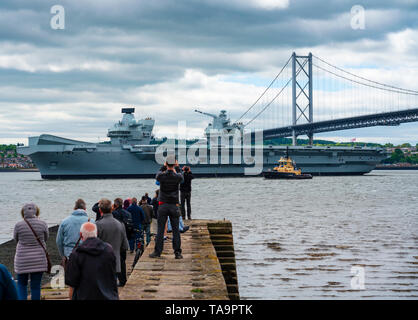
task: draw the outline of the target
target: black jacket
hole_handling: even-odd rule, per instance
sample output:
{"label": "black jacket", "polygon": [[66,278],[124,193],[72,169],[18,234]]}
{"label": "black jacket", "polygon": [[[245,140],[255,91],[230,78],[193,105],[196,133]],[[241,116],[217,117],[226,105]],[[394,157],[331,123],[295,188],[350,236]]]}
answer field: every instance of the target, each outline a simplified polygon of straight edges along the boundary
{"label": "black jacket", "polygon": [[132,218],[133,225],[134,229],[139,231],[140,227],[140,226],[144,224],[145,214],[142,208],[136,204],[132,204],[128,207],[127,211],[131,214]]}
{"label": "black jacket", "polygon": [[124,224],[126,233],[128,239],[131,239],[133,235],[134,231],[132,216],[130,212],[126,210],[121,207],[118,207],[117,209],[112,212],[113,217],[119,221]]}
{"label": "black jacket", "polygon": [[159,201],[164,203],[168,203],[175,204],[179,203],[179,186],[184,180],[182,174],[167,170],[168,171],[159,171],[156,176],[156,180],[160,183]]}
{"label": "black jacket", "polygon": [[191,182],[194,178],[193,174],[190,172],[185,172],[183,175],[184,181],[180,186],[180,191],[185,192],[191,192],[192,188],[191,187]]}
{"label": "black jacket", "polygon": [[0,264],[0,301],[9,300],[18,300],[17,291],[15,283],[11,275],[7,269],[4,265]]}
{"label": "black jacket", "polygon": [[158,216],[157,215],[159,203],[158,202],[158,198],[156,197],[154,197],[151,202],[151,204],[153,207],[153,216],[156,220]]}
{"label": "black jacket", "polygon": [[78,247],[70,255],[65,274],[65,283],[74,288],[73,296],[73,300],[119,300],[116,278],[116,258],[110,245],[97,238],[88,238]]}
{"label": "black jacket", "polygon": [[95,221],[96,221],[100,220],[102,216],[101,215],[99,209],[99,202],[97,202],[97,204],[96,202],[92,208],[92,211],[96,213],[96,217]]}

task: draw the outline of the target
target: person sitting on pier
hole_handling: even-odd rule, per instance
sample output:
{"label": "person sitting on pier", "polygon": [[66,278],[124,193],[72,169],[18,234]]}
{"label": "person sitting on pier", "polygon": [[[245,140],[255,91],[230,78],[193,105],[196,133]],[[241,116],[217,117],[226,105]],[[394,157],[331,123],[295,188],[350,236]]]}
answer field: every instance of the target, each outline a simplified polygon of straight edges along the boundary
{"label": "person sitting on pier", "polygon": [[167,169],[166,171],[159,171],[156,176],[156,180],[160,183],[158,217],[158,228],[154,252],[149,255],[152,258],[160,257],[163,250],[164,242],[164,231],[168,216],[172,222],[173,232],[173,248],[176,259],[182,259],[181,240],[179,229],[179,218],[180,214],[178,206],[179,202],[179,186],[184,180],[182,174],[176,172],[176,166],[178,169],[178,163],[173,155],[168,155],[166,161],[165,165]]}
{"label": "person sitting on pier", "polygon": [[[187,231],[191,227],[184,225],[184,223],[182,218],[180,215],[179,220],[179,229],[180,233],[183,233]],[[170,233],[172,232],[172,226],[171,228],[170,218],[168,218],[167,223],[167,232]]]}
{"label": "person sitting on pier", "polygon": [[115,255],[111,245],[97,238],[98,231],[96,225],[88,221],[81,226],[80,233],[83,243],[74,250],[70,256],[67,266],[67,270],[65,274],[65,283],[69,286],[73,288],[72,300],[119,300],[116,276],[116,266],[118,256]]}

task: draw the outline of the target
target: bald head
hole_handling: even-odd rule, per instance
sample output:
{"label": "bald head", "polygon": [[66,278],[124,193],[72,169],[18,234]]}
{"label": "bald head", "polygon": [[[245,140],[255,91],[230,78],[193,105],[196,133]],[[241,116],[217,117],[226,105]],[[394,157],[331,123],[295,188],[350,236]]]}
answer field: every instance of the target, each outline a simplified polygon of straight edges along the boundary
{"label": "bald head", "polygon": [[96,225],[90,222],[86,222],[81,226],[80,233],[83,241],[89,238],[93,238],[97,237],[97,229]]}

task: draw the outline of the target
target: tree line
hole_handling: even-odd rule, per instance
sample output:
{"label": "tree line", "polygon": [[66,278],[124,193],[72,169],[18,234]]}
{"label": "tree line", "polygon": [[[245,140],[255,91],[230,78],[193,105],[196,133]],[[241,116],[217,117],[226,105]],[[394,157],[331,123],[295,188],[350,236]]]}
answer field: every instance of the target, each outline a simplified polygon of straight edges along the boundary
{"label": "tree line", "polygon": [[[401,148],[412,148],[412,145],[408,143],[401,144],[396,146],[390,143],[384,144],[384,145],[375,143],[355,142],[340,143],[326,140],[314,140],[314,146],[361,146],[374,147],[391,148],[395,148],[391,156],[387,159],[382,162],[389,164],[398,163],[405,163],[418,164],[418,155],[402,151]],[[0,144],[0,157],[5,157],[8,151],[12,151],[14,155],[8,155],[8,157],[18,157],[16,150],[17,145],[11,144],[7,145],[3,144]],[[263,144],[270,145],[292,145],[292,139],[288,138],[277,138],[275,139],[265,140]],[[309,143],[309,139],[298,139],[298,145],[306,145]],[[418,151],[418,142],[414,148]]]}

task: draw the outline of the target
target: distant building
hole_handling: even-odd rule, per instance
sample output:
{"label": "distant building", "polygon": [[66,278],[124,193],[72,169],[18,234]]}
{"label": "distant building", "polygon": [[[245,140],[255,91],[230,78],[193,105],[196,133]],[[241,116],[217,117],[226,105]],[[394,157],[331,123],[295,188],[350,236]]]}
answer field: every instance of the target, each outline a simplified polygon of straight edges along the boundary
{"label": "distant building", "polygon": [[[4,157],[4,158],[0,159],[0,167],[5,168],[13,168],[28,169],[35,168],[35,167],[32,161],[29,157],[18,155],[16,158],[13,151],[11,152],[7,152]],[[10,155],[10,157],[7,156]]]}

